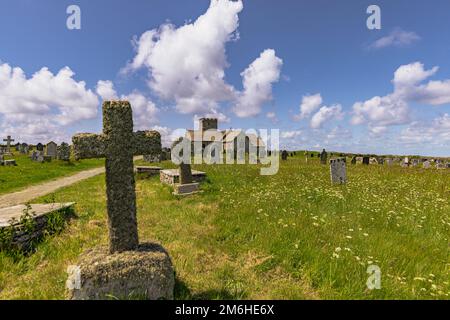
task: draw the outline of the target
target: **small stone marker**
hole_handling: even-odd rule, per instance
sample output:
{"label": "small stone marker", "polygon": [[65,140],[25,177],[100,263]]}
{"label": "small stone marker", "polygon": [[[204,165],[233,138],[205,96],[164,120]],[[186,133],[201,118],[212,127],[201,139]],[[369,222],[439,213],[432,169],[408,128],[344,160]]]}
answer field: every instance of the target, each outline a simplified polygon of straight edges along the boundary
{"label": "small stone marker", "polygon": [[430,161],[426,160],[428,161],[423,162],[423,167],[424,169],[428,169],[432,166],[431,165]]}
{"label": "small stone marker", "polygon": [[386,161],[387,166],[392,166],[393,162],[393,159],[389,158],[388,158],[384,161]]}
{"label": "small stone marker", "polygon": [[199,187],[199,183],[194,183],[190,164],[187,164],[181,163],[179,169],[179,177],[180,182],[179,184],[175,184],[174,189],[174,194],[177,195],[186,195],[194,193],[198,191]]}
{"label": "small stone marker", "polygon": [[125,298],[132,294],[149,299],[173,299],[174,275],[172,264],[169,255],[159,244],[143,244],[139,245],[136,212],[136,202],[135,183],[133,169],[133,155],[150,154],[161,150],[161,135],[155,131],[140,131],[133,133],[132,107],[128,101],[104,101],[103,106],[103,134],[78,134],[73,137],[73,142],[75,159],[106,157],[106,180],[107,208],[109,232],[109,252],[105,249],[101,248],[87,252],[80,257],[79,267],[81,280],[81,287],[71,286],[73,278],[69,274],[68,285],[68,298],[73,299],[105,299],[109,294],[119,298]]}
{"label": "small stone marker", "polygon": [[179,168],[180,176],[180,184],[188,184],[193,182],[193,180],[191,168],[190,164],[187,164],[181,163]]}
{"label": "small stone marker", "polygon": [[282,160],[287,160],[288,156],[288,152],[285,150],[283,150],[281,154]]}
{"label": "small stone marker", "polygon": [[365,155],[362,159],[362,163],[365,165],[369,165],[370,163],[370,157],[366,156]]}
{"label": "small stone marker", "polygon": [[345,158],[340,158],[336,159],[331,159],[330,162],[330,166],[331,182],[334,183],[341,184],[345,184],[347,181],[346,166],[346,162]]}
{"label": "small stone marker", "polygon": [[356,165],[357,161],[357,157],[355,156],[353,156],[351,160],[351,164],[354,165]]}
{"label": "small stone marker", "polygon": [[320,160],[321,164],[325,165],[327,163],[328,155],[326,151],[325,150],[324,148],[323,150],[320,154]]}

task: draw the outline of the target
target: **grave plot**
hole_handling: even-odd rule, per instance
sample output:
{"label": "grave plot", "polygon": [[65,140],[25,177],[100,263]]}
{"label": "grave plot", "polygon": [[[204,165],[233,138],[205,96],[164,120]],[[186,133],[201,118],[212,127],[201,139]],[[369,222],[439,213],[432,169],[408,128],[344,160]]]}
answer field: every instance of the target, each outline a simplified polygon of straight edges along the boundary
{"label": "grave plot", "polygon": [[0,209],[0,250],[16,249],[26,251],[32,248],[34,242],[38,241],[45,233],[52,233],[58,231],[62,226],[63,220],[69,218],[73,210],[74,201],[67,203],[34,204],[26,205],[17,205]]}
{"label": "grave plot", "polygon": [[[179,169],[164,169],[166,170],[161,170],[160,175],[160,181],[165,184],[174,185],[180,182],[180,176]],[[193,182],[201,182],[205,181],[206,177],[206,173],[201,171],[193,170],[192,169],[192,174]]]}

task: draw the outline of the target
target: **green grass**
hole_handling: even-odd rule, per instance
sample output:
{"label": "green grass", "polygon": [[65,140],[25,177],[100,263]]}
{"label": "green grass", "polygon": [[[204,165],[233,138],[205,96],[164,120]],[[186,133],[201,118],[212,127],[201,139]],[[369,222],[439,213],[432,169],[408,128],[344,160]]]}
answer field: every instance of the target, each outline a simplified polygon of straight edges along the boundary
{"label": "green grass", "polygon": [[0,194],[3,194],[19,190],[29,186],[34,185],[57,178],[70,175],[80,171],[97,167],[104,165],[104,159],[90,159],[78,161],[73,160],[69,163],[63,161],[57,160],[47,163],[39,163],[30,160],[29,155],[23,155],[16,153],[12,156],[5,157],[5,159],[15,159],[17,164],[15,167],[4,166],[0,166]]}
{"label": "green grass", "polygon": [[[450,172],[446,170],[425,170],[414,168],[348,165],[349,183],[343,186],[329,184],[329,167],[319,165],[316,158],[307,165],[300,155],[281,163],[280,172],[274,176],[259,176],[259,167],[246,165],[193,166],[208,173],[208,181],[202,184],[203,192],[186,198],[173,197],[171,188],[160,184],[158,177],[137,181],[139,233],[141,241],[158,240],[169,250],[177,273],[176,299],[450,299],[450,257],[449,247],[450,227]],[[77,201],[76,210],[78,217],[59,235],[47,238],[30,257],[13,257],[0,253],[0,299],[63,299],[67,265],[76,264],[77,258],[84,250],[107,243],[104,176],[97,176],[38,200]],[[377,264],[381,270],[381,290],[367,290],[367,266]],[[165,167],[173,165],[164,162]]]}

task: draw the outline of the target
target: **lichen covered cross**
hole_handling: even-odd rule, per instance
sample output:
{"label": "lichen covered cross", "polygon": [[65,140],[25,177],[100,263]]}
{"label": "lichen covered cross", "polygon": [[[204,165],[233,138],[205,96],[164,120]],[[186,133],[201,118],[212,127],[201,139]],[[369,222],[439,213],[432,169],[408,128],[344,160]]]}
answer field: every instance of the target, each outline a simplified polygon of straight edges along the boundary
{"label": "lichen covered cross", "polygon": [[8,135],[6,139],[3,139],[4,142],[7,142],[6,152],[10,152],[10,148],[11,142],[12,142],[16,141],[13,139],[12,140],[10,135]]}
{"label": "lichen covered cross", "polygon": [[103,106],[103,134],[78,134],[73,137],[74,155],[76,159],[106,157],[106,184],[109,237],[109,247],[111,253],[127,251],[136,249],[138,245],[138,236],[136,212],[136,204],[135,185],[133,165],[133,156],[161,152],[161,135],[156,131],[143,131],[133,132],[132,110],[129,101],[104,101]]}

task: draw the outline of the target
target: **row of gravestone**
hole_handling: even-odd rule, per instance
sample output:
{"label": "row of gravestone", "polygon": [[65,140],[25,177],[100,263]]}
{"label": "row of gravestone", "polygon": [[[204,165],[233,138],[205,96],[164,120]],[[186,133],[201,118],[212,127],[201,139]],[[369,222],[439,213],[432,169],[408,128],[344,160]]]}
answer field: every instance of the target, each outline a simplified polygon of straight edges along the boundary
{"label": "row of gravestone", "polygon": [[40,162],[49,162],[54,158],[64,161],[70,161],[71,149],[68,143],[63,142],[62,144],[56,147],[56,152],[53,146],[57,144],[51,145],[50,144],[50,149],[47,144],[47,146],[45,155],[43,150],[34,150],[29,158],[33,161]]}
{"label": "row of gravestone", "polygon": [[[409,157],[406,157],[402,160],[398,158],[371,157],[367,156],[353,156],[350,163],[353,165],[359,162],[365,165],[374,164],[384,165],[385,163],[389,166],[393,165],[394,162],[400,162],[401,167],[417,167],[421,161],[425,169],[431,168],[431,165],[434,161],[436,164],[436,168],[441,169],[450,168],[450,162],[445,163],[441,160],[429,160],[424,158],[420,159],[415,158],[410,160]],[[320,159],[321,164],[327,164],[328,157],[328,153],[324,149],[318,156]],[[287,160],[287,158],[290,154],[291,157],[295,155],[295,152],[289,154],[289,151],[283,150],[281,154],[282,160]],[[345,160],[345,154],[340,154],[340,158]],[[308,160],[309,153],[305,150],[305,154]],[[310,157],[314,157],[314,153],[311,153]]]}

